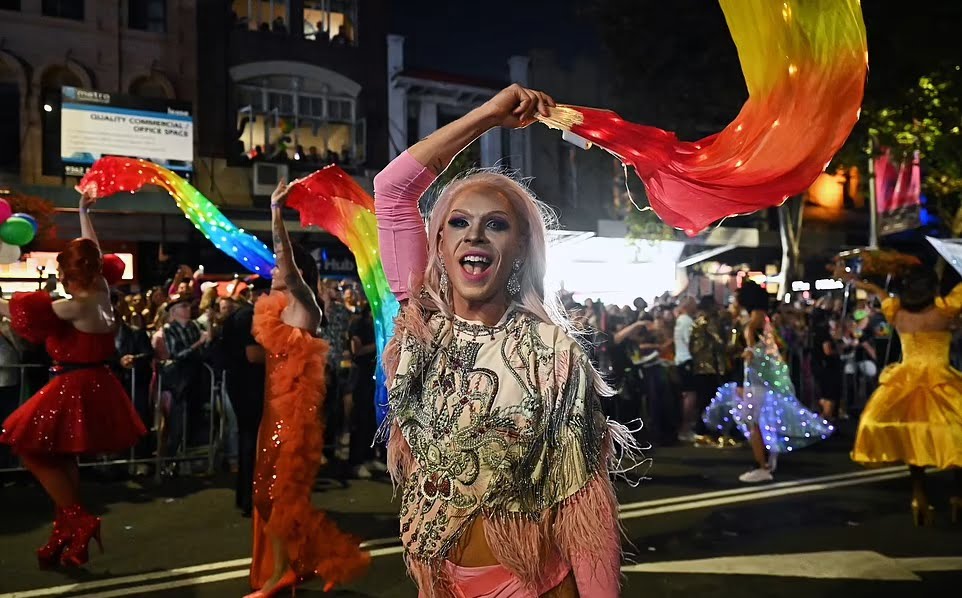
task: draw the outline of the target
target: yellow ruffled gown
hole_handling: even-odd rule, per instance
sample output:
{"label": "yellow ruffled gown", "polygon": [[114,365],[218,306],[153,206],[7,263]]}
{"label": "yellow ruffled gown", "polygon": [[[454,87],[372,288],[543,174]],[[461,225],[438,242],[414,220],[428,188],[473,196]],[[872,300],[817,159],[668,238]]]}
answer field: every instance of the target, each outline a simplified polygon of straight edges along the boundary
{"label": "yellow ruffled gown", "polygon": [[[870,399],[861,417],[852,457],[856,462],[868,464],[902,463],[918,466],[931,466],[941,469],[962,466],[962,373],[949,365],[949,350],[952,333],[947,330],[933,330],[909,332],[899,330],[903,355],[901,362],[887,367],[880,376],[879,386]],[[946,297],[936,299],[935,309],[928,313],[912,315],[918,323],[931,319],[932,328],[947,324],[962,311],[962,283]],[[894,325],[900,306],[899,299],[886,299],[881,306],[886,318]]]}

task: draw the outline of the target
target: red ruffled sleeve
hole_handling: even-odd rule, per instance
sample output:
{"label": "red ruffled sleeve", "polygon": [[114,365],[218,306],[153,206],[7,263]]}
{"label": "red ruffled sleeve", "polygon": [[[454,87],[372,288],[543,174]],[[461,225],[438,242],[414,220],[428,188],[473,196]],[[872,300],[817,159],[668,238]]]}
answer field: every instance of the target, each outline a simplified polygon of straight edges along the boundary
{"label": "red ruffled sleeve", "polygon": [[37,292],[15,293],[10,303],[11,319],[13,328],[16,333],[28,341],[35,344],[42,344],[47,337],[57,333],[67,324],[57,316],[52,307],[53,299],[49,293],[42,291]]}

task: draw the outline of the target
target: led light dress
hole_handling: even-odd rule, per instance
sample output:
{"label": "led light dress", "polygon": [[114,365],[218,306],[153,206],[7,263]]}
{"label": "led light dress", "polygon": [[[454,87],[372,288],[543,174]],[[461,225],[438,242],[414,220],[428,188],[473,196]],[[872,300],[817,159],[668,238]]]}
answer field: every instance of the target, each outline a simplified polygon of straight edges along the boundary
{"label": "led light dress", "polygon": [[834,432],[834,427],[820,416],[808,410],[797,400],[788,365],[781,358],[771,323],[766,319],[765,330],[752,350],[752,354],[745,364],[745,376],[743,384],[729,382],[720,387],[703,415],[703,420],[709,430],[727,431],[733,423],[748,439],[752,425],[759,426],[766,449],[773,454],[785,453],[808,446],[825,439]]}

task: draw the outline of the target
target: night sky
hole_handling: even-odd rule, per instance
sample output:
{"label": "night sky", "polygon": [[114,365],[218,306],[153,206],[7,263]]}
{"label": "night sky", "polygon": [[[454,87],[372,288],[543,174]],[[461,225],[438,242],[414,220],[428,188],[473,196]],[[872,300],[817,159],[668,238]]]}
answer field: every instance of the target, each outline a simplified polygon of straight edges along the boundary
{"label": "night sky", "polygon": [[393,21],[392,32],[405,35],[406,66],[425,68],[495,80],[507,80],[507,59],[513,55],[525,55],[533,48],[554,49],[563,64],[581,54],[596,55],[600,52],[600,43],[593,24],[577,14],[579,2],[575,0],[486,0],[482,2],[458,0],[398,0],[392,3]]}
{"label": "night sky", "polygon": [[[719,7],[710,0],[672,0],[671,4],[654,0],[494,0],[395,0],[392,4],[392,31],[406,35],[406,65],[489,79],[507,80],[507,57],[537,48],[553,49],[563,65],[579,55],[605,57],[596,19],[585,8],[601,4],[617,12],[620,5],[637,36],[638,46],[659,62],[664,62],[665,54],[677,58],[674,67],[680,76],[702,81],[712,78],[688,64],[689,57],[706,49],[678,45],[702,43],[711,53],[734,54]],[[868,97],[885,97],[915,83],[919,76],[946,64],[958,64],[962,59],[962,45],[958,41],[958,24],[962,18],[962,0],[918,0],[910,5],[892,1],[872,0],[863,3],[872,68],[868,83]],[[635,79],[649,85],[657,82],[644,76]]]}

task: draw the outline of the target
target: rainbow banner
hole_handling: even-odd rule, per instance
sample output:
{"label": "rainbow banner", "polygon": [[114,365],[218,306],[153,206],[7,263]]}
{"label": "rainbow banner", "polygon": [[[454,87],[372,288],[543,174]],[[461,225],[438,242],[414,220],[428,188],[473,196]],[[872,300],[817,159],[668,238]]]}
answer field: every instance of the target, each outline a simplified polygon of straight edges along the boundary
{"label": "rainbow banner", "polygon": [[674,133],[625,121],[612,111],[561,105],[553,109],[549,117],[537,117],[548,126],[566,131],[565,138],[586,148],[594,143],[634,168],[645,185],[651,207],[667,223],[693,236],[723,218],[779,205],[791,196],[804,192],[824,169],[848,137],[859,116],[868,64],[866,36],[859,0],[720,0],[740,61],[749,96],[735,120],[719,133],[694,142],[680,141]]}
{"label": "rainbow banner", "polygon": [[[399,309],[399,303],[391,291],[382,266],[378,248],[378,235],[374,209],[374,199],[357,184],[352,177],[338,167],[332,165],[294,182],[289,191],[287,205],[299,212],[302,226],[317,226],[334,235],[351,250],[354,256],[364,292],[370,305],[374,321],[377,351],[379,358],[393,334],[393,323]],[[377,387],[375,401],[378,424],[386,417],[388,407],[385,372],[380,357],[377,362],[376,377]]]}
{"label": "rainbow banner", "polygon": [[273,252],[258,238],[238,228],[195,188],[170,170],[145,160],[115,157],[104,157],[96,161],[77,186],[78,192],[90,191],[97,199],[123,192],[134,193],[147,185],[157,186],[167,191],[194,226],[221,251],[234,259],[248,271],[269,279],[275,263]]}

